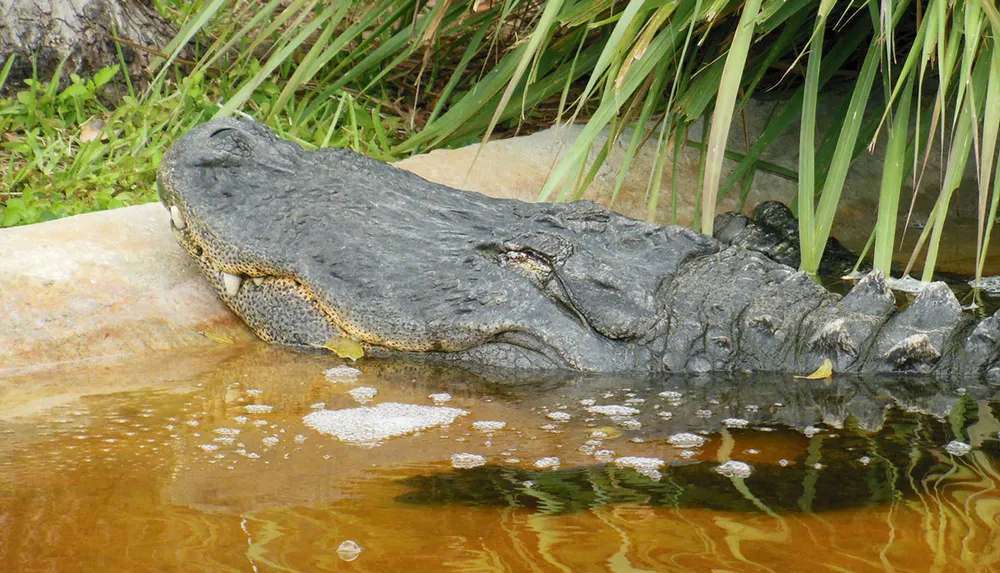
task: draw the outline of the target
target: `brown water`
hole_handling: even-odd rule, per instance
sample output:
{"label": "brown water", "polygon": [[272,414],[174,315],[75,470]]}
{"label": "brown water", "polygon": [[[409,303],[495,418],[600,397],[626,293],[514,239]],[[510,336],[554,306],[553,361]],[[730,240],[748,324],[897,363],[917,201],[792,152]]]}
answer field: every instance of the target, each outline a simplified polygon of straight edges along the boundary
{"label": "brown water", "polygon": [[[874,380],[794,381],[790,378],[719,380],[595,378],[514,381],[482,378],[462,371],[370,362],[358,363],[364,374],[353,383],[329,383],[322,373],[338,361],[255,346],[210,355],[165,357],[159,361],[100,368],[0,377],[0,571],[674,571],[1000,571],[1000,476],[997,465],[1000,402],[990,388]],[[308,427],[302,419],[311,412],[359,407],[350,390],[363,385],[379,392],[369,404],[396,402],[434,406],[430,393],[452,394],[445,406],[468,411],[450,425],[365,445],[342,442]],[[666,464],[652,477],[607,462],[625,456],[657,457]],[[450,457],[458,452],[483,455],[488,464],[471,469],[453,469]],[[750,477],[725,477],[715,470],[726,459],[749,463]],[[586,411],[590,405],[626,405],[638,411],[620,418]],[[683,448],[670,445],[680,431],[703,437],[704,445]],[[336,550],[349,539],[363,548],[356,559],[347,562]],[[505,428],[489,432],[473,428],[476,421],[505,421]],[[944,448],[953,439],[972,445],[968,454]],[[536,461],[555,455],[559,468],[537,469]]]}

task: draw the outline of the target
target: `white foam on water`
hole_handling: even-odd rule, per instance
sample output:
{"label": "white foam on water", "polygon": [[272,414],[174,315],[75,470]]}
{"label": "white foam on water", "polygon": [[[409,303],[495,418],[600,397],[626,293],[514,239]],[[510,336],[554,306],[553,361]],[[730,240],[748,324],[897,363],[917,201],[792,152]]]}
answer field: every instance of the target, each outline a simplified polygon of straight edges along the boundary
{"label": "white foam on water", "polygon": [[630,416],[640,413],[639,409],[621,405],[596,405],[585,408],[587,412],[593,414],[600,414],[610,416]]}
{"label": "white foam on water", "polygon": [[323,373],[327,381],[333,383],[350,383],[355,381],[363,373],[359,369],[344,365],[340,365],[326,370]]}
{"label": "white foam on water", "polygon": [[534,467],[541,469],[557,469],[561,462],[560,458],[556,457],[546,457],[538,460],[534,463]]}
{"label": "white foam on water", "polygon": [[667,440],[672,446],[680,448],[693,448],[700,447],[705,443],[706,439],[703,437],[696,434],[688,433],[685,432],[672,435]]}
{"label": "white foam on water", "polygon": [[337,551],[338,557],[344,561],[348,562],[353,561],[358,558],[362,550],[362,548],[355,542],[351,540],[346,540],[339,545]]}
{"label": "white foam on water", "polygon": [[456,469],[469,469],[485,465],[487,460],[484,456],[470,453],[456,453],[451,456],[450,459],[452,467]]}
{"label": "white foam on water", "polygon": [[252,405],[246,405],[244,408],[247,413],[252,414],[260,414],[269,413],[273,410],[273,406],[269,405],[259,404],[254,404]]}
{"label": "white foam on water", "polygon": [[966,443],[955,440],[950,442],[944,447],[947,452],[953,455],[960,456],[966,455],[972,450],[972,446]]}
{"label": "white foam on water", "polygon": [[455,408],[386,402],[372,407],[365,406],[339,410],[319,410],[306,415],[303,420],[306,425],[323,434],[335,437],[345,442],[357,444],[376,444],[389,438],[410,434],[429,428],[450,424],[459,416],[468,415],[467,411]]}
{"label": "white foam on water", "polygon": [[357,387],[347,391],[359,404],[366,404],[374,399],[378,395],[378,390],[373,387]]}
{"label": "white foam on water", "polygon": [[599,462],[603,463],[607,463],[611,461],[614,457],[615,453],[613,450],[606,450],[599,450],[595,451],[593,455],[595,459]]}
{"label": "white foam on water", "polygon": [[435,393],[428,396],[435,404],[439,406],[444,404],[452,400],[452,395],[445,393]]}
{"label": "white foam on water", "polygon": [[547,413],[547,418],[556,421],[568,421],[573,417],[567,412],[558,411],[554,412]]}
{"label": "white foam on water", "polygon": [[502,421],[477,421],[472,424],[473,430],[484,432],[492,432],[501,430],[506,427],[506,422]]}
{"label": "white foam on water", "polygon": [[722,420],[722,424],[728,428],[745,428],[749,425],[749,421],[745,419],[739,418],[727,418]]}
{"label": "white foam on water", "polygon": [[751,466],[748,464],[740,461],[730,460],[716,467],[715,471],[721,475],[731,478],[739,477],[741,478],[745,478],[750,476],[752,472]]}
{"label": "white foam on water", "polygon": [[627,456],[618,458],[614,461],[615,465],[620,468],[630,468],[636,470],[637,472],[653,479],[658,479],[662,476],[658,470],[665,465],[665,461],[659,458]]}
{"label": "white foam on water", "polygon": [[[987,277],[981,277],[979,285],[981,290],[994,294],[1000,293],[1000,276],[989,276]],[[971,286],[975,287],[975,279],[972,279],[967,282]]]}

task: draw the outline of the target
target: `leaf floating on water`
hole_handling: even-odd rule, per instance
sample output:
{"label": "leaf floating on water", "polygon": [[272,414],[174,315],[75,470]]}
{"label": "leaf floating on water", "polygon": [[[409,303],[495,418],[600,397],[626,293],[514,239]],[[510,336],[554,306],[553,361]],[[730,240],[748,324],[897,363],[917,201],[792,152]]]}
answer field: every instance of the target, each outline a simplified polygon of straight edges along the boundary
{"label": "leaf floating on water", "polygon": [[214,342],[222,344],[234,344],[234,340],[232,338],[219,334],[207,331],[199,333]]}
{"label": "leaf floating on water", "polygon": [[828,358],[826,358],[819,368],[818,368],[811,374],[807,376],[794,376],[794,378],[799,379],[818,380],[831,378],[833,371],[832,361]]}
{"label": "leaf floating on water", "polygon": [[360,343],[350,338],[339,336],[335,336],[324,343],[321,347],[329,350],[339,357],[351,360],[352,362],[364,356],[364,350]]}

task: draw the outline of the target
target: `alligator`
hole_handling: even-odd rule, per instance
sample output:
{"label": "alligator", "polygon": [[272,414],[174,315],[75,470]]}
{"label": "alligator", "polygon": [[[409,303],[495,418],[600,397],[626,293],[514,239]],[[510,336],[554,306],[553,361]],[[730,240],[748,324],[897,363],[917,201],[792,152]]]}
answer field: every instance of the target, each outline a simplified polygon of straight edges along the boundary
{"label": "alligator", "polygon": [[164,156],[158,171],[158,190],[175,235],[225,303],[263,340],[289,346],[321,347],[336,339],[354,341],[369,356],[392,356],[511,369],[564,369],[597,372],[811,372],[829,360],[835,373],[920,373],[1000,379],[1000,317],[974,320],[944,283],[931,283],[901,312],[882,273],[870,272],[842,297],[828,291],[806,274],[750,249],[676,226],[662,226],[631,219],[590,202],[530,203],[489,197],[444,186],[351,151],[331,148],[309,151],[250,120],[228,118],[200,124],[178,140]]}

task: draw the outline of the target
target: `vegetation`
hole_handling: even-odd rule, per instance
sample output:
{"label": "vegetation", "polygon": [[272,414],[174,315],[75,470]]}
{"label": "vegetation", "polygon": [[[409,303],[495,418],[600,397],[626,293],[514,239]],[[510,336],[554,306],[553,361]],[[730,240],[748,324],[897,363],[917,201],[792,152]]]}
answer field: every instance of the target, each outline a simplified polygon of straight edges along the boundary
{"label": "vegetation", "polygon": [[[125,77],[126,92],[113,110],[101,103],[100,86],[115,74],[112,69],[60,91],[55,82],[33,82],[13,100],[0,100],[0,176],[7,183],[0,220],[5,226],[152,198],[154,166],[169,143],[191,125],[213,116],[246,112],[306,146],[342,145],[382,158],[396,158],[442,146],[455,146],[560,122],[587,121],[582,135],[560,161],[539,197],[562,200],[578,197],[598,169],[586,163],[597,135],[607,127],[613,135],[598,151],[599,162],[622,137],[631,154],[646,140],[657,141],[662,166],[676,158],[677,142],[686,142],[702,117],[710,118],[704,154],[700,230],[711,233],[716,201],[727,193],[741,194],[760,166],[760,154],[795,121],[801,119],[798,202],[804,270],[814,272],[828,237],[850,162],[884,132],[887,148],[874,241],[875,265],[888,273],[897,214],[913,203],[903,192],[907,179],[919,181],[933,141],[944,149],[947,165],[933,217],[924,230],[924,280],[933,272],[948,207],[972,150],[979,178],[977,256],[982,264],[1000,196],[1000,179],[995,172],[1000,115],[1000,14],[992,0],[859,0],[850,3],[831,0],[545,0],[449,1],[399,0],[276,0],[242,3],[234,10],[226,0],[160,1],[161,11],[183,25],[149,90],[137,94]],[[785,102],[762,135],[739,158],[737,170],[723,181],[721,167],[729,127],[753,95],[778,91]],[[830,136],[817,141],[815,122],[819,93],[832,88],[850,93]],[[176,48],[194,41],[199,59],[192,67],[178,61]],[[650,213],[662,196],[658,176],[649,183]],[[95,119],[105,120],[100,138],[85,137]]]}

